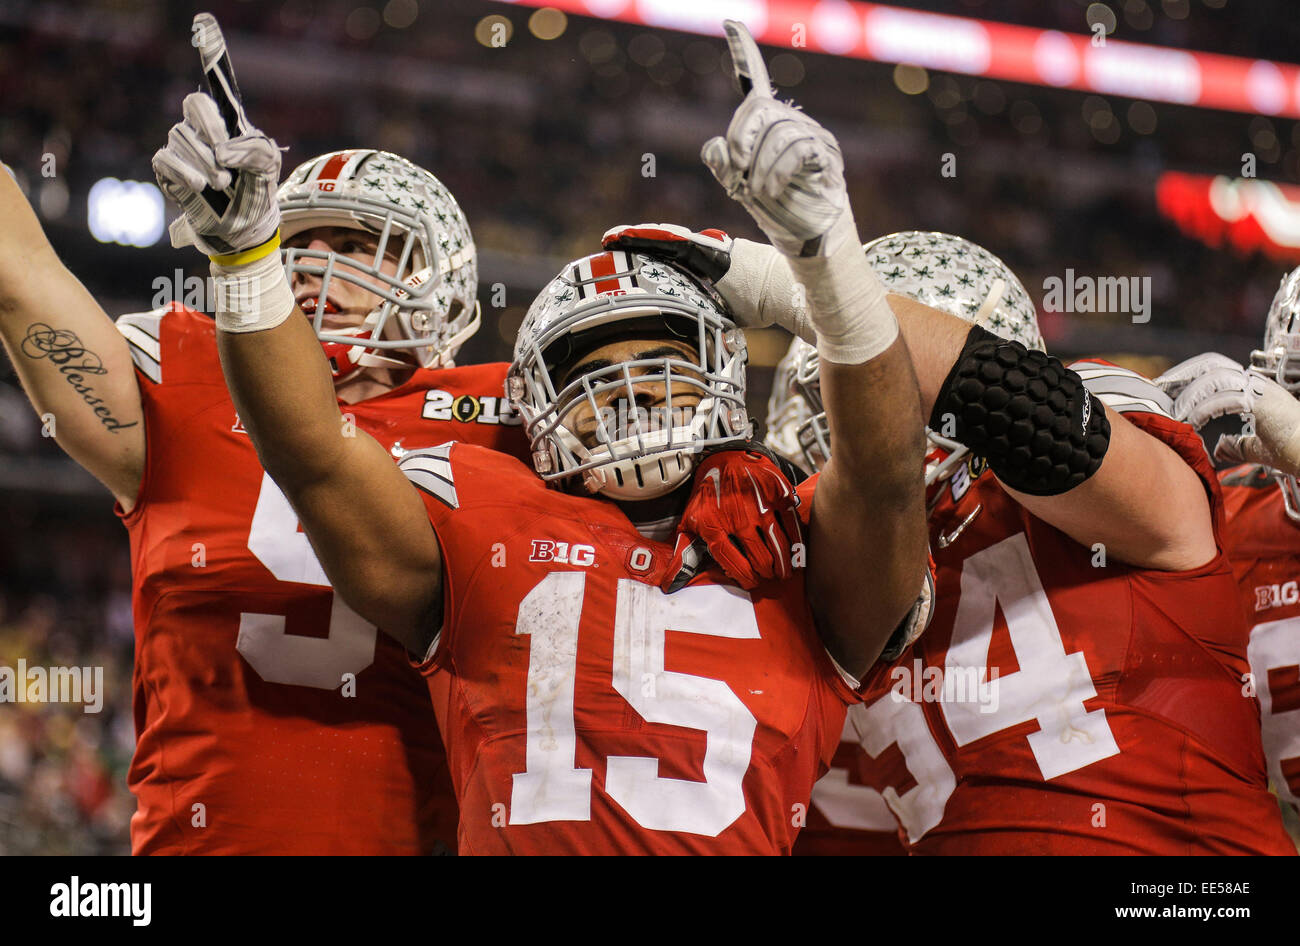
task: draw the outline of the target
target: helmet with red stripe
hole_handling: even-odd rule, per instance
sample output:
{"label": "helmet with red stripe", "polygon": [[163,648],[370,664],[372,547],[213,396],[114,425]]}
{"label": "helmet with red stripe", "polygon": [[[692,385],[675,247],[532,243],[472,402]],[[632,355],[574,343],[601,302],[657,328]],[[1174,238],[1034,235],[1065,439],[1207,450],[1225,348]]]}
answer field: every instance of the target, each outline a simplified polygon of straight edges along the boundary
{"label": "helmet with red stripe", "polygon": [[[433,174],[397,155],[370,148],[326,153],[297,166],[281,186],[277,194],[281,215],[281,238],[286,241],[304,231],[320,227],[360,229],[378,237],[374,258],[367,262],[325,250],[295,247],[285,249],[285,263],[291,282],[295,272],[322,280],[313,311],[308,312],[338,379],[364,366],[411,364],[392,357],[398,349],[413,352],[414,363],[426,367],[451,364],[458,349],[479,327],[476,249],[464,214],[450,193]],[[324,328],[330,285],[333,280],[347,281],[379,296],[379,303],[358,327],[344,330]],[[385,256],[397,258],[397,273],[384,272]]]}
{"label": "helmet with red stripe", "polygon": [[[545,481],[580,482],[588,492],[617,500],[644,500],[664,495],[688,479],[699,451],[748,439],[751,431],[744,400],[747,351],[744,336],[712,288],[675,264],[628,252],[612,250],[569,263],[535,299],[521,325],[507,382],[508,394],[524,421],[536,470]],[[583,356],[613,342],[643,339],[685,343],[694,353],[671,353],[613,364],[593,361],[593,368],[566,377]],[[658,382],[663,384],[665,402],[650,409],[638,408],[638,392]],[[578,432],[581,418],[595,418],[585,440]]]}

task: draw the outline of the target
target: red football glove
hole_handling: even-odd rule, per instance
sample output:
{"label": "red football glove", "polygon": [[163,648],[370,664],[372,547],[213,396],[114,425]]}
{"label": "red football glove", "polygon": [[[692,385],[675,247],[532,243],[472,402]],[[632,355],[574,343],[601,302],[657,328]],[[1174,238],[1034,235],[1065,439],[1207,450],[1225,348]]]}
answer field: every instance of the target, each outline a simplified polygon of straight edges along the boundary
{"label": "red football glove", "polygon": [[[748,591],[766,580],[789,578],[793,573],[795,554],[802,556],[802,532],[796,510],[799,500],[789,479],[771,459],[755,450],[725,450],[709,456],[697,467],[693,489],[679,527],[677,554],[692,577],[698,566],[691,568],[691,557],[699,553],[699,539],[707,546],[707,551],[729,577]],[[679,569],[673,569],[668,574],[680,580]],[[679,587],[689,578],[673,582]]]}
{"label": "red football glove", "polygon": [[679,263],[694,274],[715,283],[726,275],[731,265],[731,254],[734,242],[723,230],[711,229],[695,232],[681,226],[669,224],[644,223],[632,225],[622,225],[611,228],[602,236],[602,244],[605,250],[621,250],[647,254]]}
{"label": "red football glove", "polygon": [[643,223],[610,228],[601,239],[605,249],[641,253],[674,263],[711,285],[726,304],[734,321],[743,328],[756,328],[777,325],[815,344],[816,336],[804,298],[803,287],[797,284],[785,258],[772,246],[743,239],[733,239],[721,230],[709,229],[696,232],[677,225],[657,223]]}

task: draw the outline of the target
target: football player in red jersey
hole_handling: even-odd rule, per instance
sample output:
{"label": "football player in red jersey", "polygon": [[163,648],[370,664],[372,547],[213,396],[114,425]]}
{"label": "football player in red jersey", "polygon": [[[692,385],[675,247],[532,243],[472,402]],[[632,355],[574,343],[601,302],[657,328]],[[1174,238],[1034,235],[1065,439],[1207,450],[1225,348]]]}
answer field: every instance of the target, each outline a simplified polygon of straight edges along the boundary
{"label": "football player in red jersey", "polygon": [[[137,644],[133,693],[138,745],[128,779],[139,806],[131,827],[134,853],[415,853],[454,849],[457,811],[425,685],[396,646],[335,597],[289,505],[261,468],[220,376],[212,319],[178,304],[112,321],[58,259],[10,175],[1,173],[0,332],[37,411],[53,416],[59,445],[110,488],[131,538]],[[275,196],[292,292],[313,320],[349,423],[378,437],[393,456],[453,439],[528,455],[517,416],[503,395],[505,364],[454,367],[455,350],[478,326],[475,248],[464,214],[435,176],[399,157],[367,148],[313,157],[293,171]],[[683,524],[704,535],[721,527],[722,559],[738,570],[749,565],[734,554],[726,523],[707,503],[695,503]],[[205,18],[203,55],[217,82],[233,83],[215,23]],[[725,483],[730,457],[718,457]],[[679,537],[679,555],[696,551]],[[761,483],[773,471],[753,468]]]}
{"label": "football player in red jersey", "polygon": [[[969,427],[1001,425],[1009,440],[1033,453],[1047,425],[1017,434],[1016,421],[1078,397],[1073,422],[1088,430],[1088,416],[1104,414],[1110,427],[1108,447],[1082,484],[1034,482],[1012,452],[992,461],[939,437],[927,468],[931,532],[937,569],[935,623],[851,711],[846,736],[859,744],[813,795],[825,829],[805,836],[813,852],[888,851],[880,816],[883,801],[902,825],[901,838],[913,853],[1293,853],[1266,787],[1256,704],[1243,689],[1248,647],[1223,546],[1223,498],[1198,437],[1168,416],[1169,400],[1145,378],[1101,362],[1077,362],[1070,371],[1031,351],[1042,348],[1032,303],[1012,273],[990,253],[945,234],[904,233],[874,241],[864,249],[886,285],[913,354],[931,427],[952,426],[951,410]],[[830,455],[830,434],[820,413],[816,351],[797,341],[770,413],[782,428],[768,441],[816,470]],[[741,311],[774,313],[790,295],[769,261],[773,253],[746,245],[739,276],[719,280],[725,296]],[[709,245],[716,273],[723,241],[646,225],[610,232],[606,245],[635,245],[681,258],[701,258],[681,244]],[[1021,344],[1008,346],[935,309],[946,309]],[[996,354],[971,369],[961,363],[982,346]]]}
{"label": "football player in red jersey", "polygon": [[[366,436],[340,437],[340,416],[312,337],[278,274],[256,260],[262,229],[220,233],[245,260],[213,267],[218,278],[253,285],[217,317],[224,371],[265,465],[289,496],[337,588],[363,614],[424,659],[461,803],[460,841],[464,853],[777,853],[789,851],[813,782],[839,739],[845,704],[892,634],[913,629],[925,567],[919,402],[906,351],[880,289],[858,254],[841,252],[854,228],[839,174],[808,173],[839,158],[833,140],[801,112],[775,102],[765,82],[756,82],[713,162],[770,169],[768,147],[749,153],[735,142],[780,142],[810,157],[808,165],[756,172],[738,192],[750,207],[781,213],[760,218],[776,241],[809,247],[805,260],[859,291],[847,312],[815,297],[812,318],[823,336],[829,418],[851,418],[817,492],[808,550],[773,547],[773,554],[807,555],[807,568],[758,585],[751,597],[711,567],[670,596],[659,590],[697,451],[745,439],[744,339],[706,287],[675,268],[628,253],[602,253],[571,263],[538,297],[521,327],[508,387],[527,424],[535,473],[503,454],[460,442],[409,454],[395,471],[381,444]],[[214,220],[181,196],[202,242]],[[260,170],[243,164],[241,188],[256,192]],[[230,154],[217,130],[209,153]]]}
{"label": "football player in red jersey", "polygon": [[1300,485],[1295,477],[1300,471],[1292,444],[1300,433],[1300,367],[1295,360],[1300,348],[1300,268],[1284,276],[1267,316],[1262,348],[1254,353],[1248,371],[1220,354],[1201,355],[1183,362],[1157,380],[1174,399],[1174,415],[1198,428],[1217,417],[1238,413],[1246,419],[1246,433],[1222,435],[1214,448],[1216,459],[1233,464],[1220,472],[1227,518],[1226,543],[1240,589],[1240,601],[1250,629],[1249,657],[1254,686],[1261,705],[1262,738],[1271,781],[1281,800],[1300,812]]}
{"label": "football player in red jersey", "polygon": [[1255,690],[1260,702],[1262,738],[1269,776],[1279,797],[1300,814],[1300,590],[1300,519],[1282,493],[1295,485],[1279,483],[1276,470],[1253,463],[1232,467],[1219,473],[1225,499],[1227,551],[1240,587],[1240,598],[1250,630],[1248,656]]}
{"label": "football player in red jersey", "polygon": [[[52,415],[60,446],[108,486],[130,533],[136,641],[133,699],[138,745],[127,779],[139,805],[131,823],[134,853],[426,853],[455,846],[456,811],[427,689],[397,646],[335,596],[284,495],[264,473],[221,378],[212,319],[179,305],[112,321],[59,261],[11,177],[0,173],[3,261],[0,273],[0,333],[37,412]],[[294,294],[315,316],[321,340],[332,359],[336,397],[355,428],[373,434],[391,456],[453,439],[526,453],[526,444],[503,394],[504,364],[452,368],[451,357],[477,323],[475,249],[463,212],[433,175],[398,157],[369,149],[313,158],[294,171],[267,203],[279,206]]]}

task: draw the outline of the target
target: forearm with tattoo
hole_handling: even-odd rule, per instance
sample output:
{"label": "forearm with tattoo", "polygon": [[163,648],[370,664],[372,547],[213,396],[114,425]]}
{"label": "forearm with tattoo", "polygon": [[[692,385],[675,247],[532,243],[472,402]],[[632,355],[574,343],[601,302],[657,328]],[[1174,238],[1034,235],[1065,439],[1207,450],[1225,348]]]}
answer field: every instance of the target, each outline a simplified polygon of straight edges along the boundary
{"label": "forearm with tattoo", "polygon": [[64,378],[90,407],[106,429],[112,432],[137,426],[138,422],[122,423],[115,417],[112,409],[97,396],[94,387],[86,382],[86,377],[107,374],[100,356],[85,347],[76,333],[68,330],[55,328],[45,323],[37,322],[30,325],[20,347],[22,354],[33,361],[47,359],[56,366]]}

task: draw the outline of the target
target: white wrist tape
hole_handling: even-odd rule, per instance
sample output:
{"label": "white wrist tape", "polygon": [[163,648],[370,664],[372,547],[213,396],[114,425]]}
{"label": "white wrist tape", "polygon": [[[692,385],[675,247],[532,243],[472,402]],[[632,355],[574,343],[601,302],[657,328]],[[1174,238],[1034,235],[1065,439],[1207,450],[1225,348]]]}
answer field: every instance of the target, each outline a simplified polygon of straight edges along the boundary
{"label": "white wrist tape", "polygon": [[729,270],[715,285],[732,310],[732,315],[745,327],[764,327],[775,324],[815,345],[816,338],[802,291],[791,271],[784,255],[771,245],[738,238],[731,245]]}
{"label": "white wrist tape", "polygon": [[1257,436],[1275,457],[1277,468],[1293,475],[1300,474],[1300,403],[1286,389],[1275,383],[1269,383],[1264,388],[1264,393],[1256,398],[1253,407]]}
{"label": "white wrist tape", "polygon": [[[788,264],[797,281],[803,285],[820,358],[838,364],[861,364],[876,357],[892,345],[900,332],[897,320],[887,301],[884,288],[866,259],[851,214],[845,213],[827,236],[828,242],[838,248],[828,257],[789,257]],[[850,232],[836,234],[845,227]]]}
{"label": "white wrist tape", "polygon": [[217,328],[222,331],[240,333],[261,331],[273,328],[283,323],[294,310],[296,303],[278,252],[273,252],[251,263],[227,266],[212,261],[211,270],[214,287]]}

